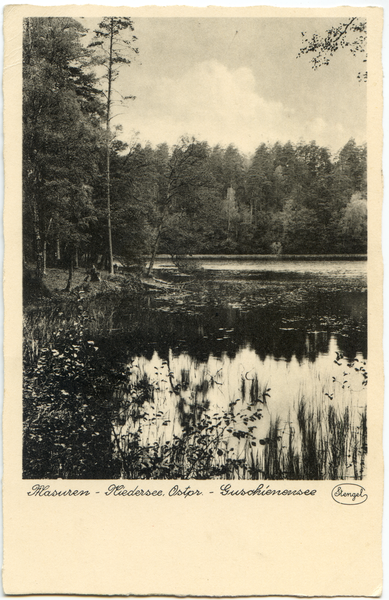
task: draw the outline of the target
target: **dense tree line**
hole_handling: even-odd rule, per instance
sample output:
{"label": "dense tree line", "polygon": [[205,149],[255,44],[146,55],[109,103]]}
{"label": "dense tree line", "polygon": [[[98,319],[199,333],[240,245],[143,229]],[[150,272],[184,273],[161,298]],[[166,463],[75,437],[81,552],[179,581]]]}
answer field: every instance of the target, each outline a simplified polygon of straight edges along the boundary
{"label": "dense tree line", "polygon": [[[68,266],[71,279],[73,265],[80,261],[112,268],[112,254],[129,263],[142,262],[151,257],[150,269],[157,251],[179,255],[195,253],[262,253],[266,254],[365,253],[367,248],[367,211],[366,146],[357,146],[352,138],[335,157],[314,142],[260,144],[252,157],[247,157],[231,144],[227,149],[183,137],[173,148],[136,143],[130,147],[120,141],[109,125],[112,97],[107,100],[103,83],[95,77],[93,67],[105,63],[109,72],[109,63],[102,53],[102,43],[87,45],[81,42],[86,30],[79,22],[68,18],[32,18],[24,22],[23,73],[23,237],[25,264],[34,262],[39,276],[43,275],[47,264]],[[119,66],[131,62],[125,52],[134,50],[130,40],[120,40],[127,30],[132,31],[132,23],[118,20],[115,31],[107,19],[104,28],[100,28],[100,42],[109,40],[109,33],[114,31],[118,41],[126,41],[122,57],[118,52],[112,67],[116,78]]]}

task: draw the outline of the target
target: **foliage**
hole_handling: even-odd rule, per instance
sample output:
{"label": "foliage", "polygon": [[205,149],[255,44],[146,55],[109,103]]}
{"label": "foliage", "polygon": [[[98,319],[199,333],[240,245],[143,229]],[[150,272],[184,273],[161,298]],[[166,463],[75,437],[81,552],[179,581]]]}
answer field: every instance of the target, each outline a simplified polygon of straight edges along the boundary
{"label": "foliage", "polygon": [[[107,399],[109,378],[105,379],[106,369],[94,356],[97,348],[93,341],[86,340],[83,329],[82,317],[79,313],[74,320],[68,321],[64,317],[62,326],[50,335],[50,344],[46,347],[40,347],[35,360],[25,361],[24,382],[24,424],[23,475],[28,478],[74,478],[79,477],[90,478],[103,477],[112,471],[112,454],[110,438],[110,408]],[[32,337],[37,344],[37,339],[26,330],[25,339]]]}
{"label": "foliage", "polygon": [[357,192],[351,198],[345,209],[343,216],[340,221],[339,226],[344,237],[348,242],[354,252],[359,252],[365,248],[367,244],[367,203],[362,194]]}
{"label": "foliage", "polygon": [[[149,275],[152,269],[154,260],[161,240],[165,234],[165,230],[169,230],[169,220],[176,219],[179,214],[181,219],[189,221],[194,225],[206,200],[208,199],[207,193],[213,185],[213,179],[207,163],[209,149],[207,144],[198,142],[194,139],[182,138],[179,143],[173,149],[171,155],[164,153],[157,167],[159,176],[156,190],[157,194],[156,229],[151,254],[151,258],[148,270]],[[181,248],[173,248],[174,253],[180,252]]]}
{"label": "foliage", "polygon": [[23,221],[25,248],[33,248],[39,276],[44,272],[46,244],[59,240],[67,250],[70,257],[75,249],[88,241],[88,225],[95,217],[94,208],[91,201],[92,185],[97,174],[96,156],[102,140],[99,125],[101,106],[93,75],[86,73],[84,69],[86,54],[80,42],[84,29],[76,20],[65,18],[30,18],[25,20],[23,47]]}
{"label": "foliage", "polygon": [[[152,256],[147,269],[151,272],[157,251],[176,255],[233,253],[365,253],[367,249],[367,223],[362,203],[355,203],[356,194],[367,199],[366,149],[350,139],[335,157],[315,143],[260,144],[252,157],[244,156],[234,145],[210,148],[205,141],[183,138],[171,149],[164,143],[156,147],[134,143],[130,147],[117,139],[110,126],[115,104],[125,101],[114,93],[112,84],[137,51],[131,18],[106,18],[102,20],[89,47],[81,44],[85,31],[80,22],[65,18],[31,18],[25,20],[23,43],[23,249],[25,262],[35,262],[39,278],[43,276],[46,264],[69,267],[69,290],[73,265],[112,269],[114,257],[120,257],[127,264],[145,267],[147,258]],[[354,19],[340,39],[347,39],[351,30],[361,27],[358,20]],[[105,70],[99,82],[91,69]],[[107,243],[107,221],[111,243]]]}
{"label": "foliage", "polygon": [[[316,33],[308,40],[306,33],[302,32],[302,41],[304,45],[300,50],[298,57],[307,54],[313,54],[311,60],[312,66],[315,70],[320,66],[329,64],[332,56],[340,49],[347,49],[355,56],[361,53],[363,62],[367,63],[366,40],[367,25],[366,20],[358,19],[357,17],[353,17],[344,22],[339,24],[328,29],[324,37]],[[367,81],[367,72],[358,72],[358,80]]]}
{"label": "foliage", "polygon": [[[192,412],[182,425],[182,431],[180,435],[174,434],[169,440],[162,434],[153,442],[145,443],[142,434],[152,428],[156,433],[170,424],[163,411],[157,411],[153,402],[156,385],[144,379],[142,393],[140,383],[136,386],[132,385],[127,392],[127,398],[118,417],[118,431],[115,435],[116,455],[122,462],[121,474],[126,478],[169,479],[190,479],[233,478],[247,471],[246,459],[240,457],[233,444],[228,444],[227,439],[243,440],[246,449],[256,445],[254,431],[256,422],[262,418],[262,408],[258,406],[258,399],[253,400],[243,408],[241,401],[231,402],[228,409],[212,414],[203,406]],[[240,411],[235,410],[240,403]]]}

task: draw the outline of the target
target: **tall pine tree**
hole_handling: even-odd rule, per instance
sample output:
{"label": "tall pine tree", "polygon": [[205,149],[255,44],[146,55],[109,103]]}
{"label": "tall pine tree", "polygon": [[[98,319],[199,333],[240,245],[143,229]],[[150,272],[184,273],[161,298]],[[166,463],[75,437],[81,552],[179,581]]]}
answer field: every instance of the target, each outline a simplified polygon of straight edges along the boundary
{"label": "tall pine tree", "polygon": [[[113,84],[119,75],[121,65],[131,65],[130,57],[131,53],[138,53],[138,49],[133,46],[137,38],[131,34],[134,29],[132,20],[128,17],[105,17],[99,24],[95,32],[95,37],[88,47],[96,49],[94,63],[105,67],[104,78],[106,82],[104,93],[106,101],[106,184],[107,206],[108,249],[109,259],[109,271],[113,274],[112,224],[111,215],[111,179],[110,158],[112,137],[110,124],[115,115],[111,112],[116,101],[114,97]],[[131,96],[127,96],[120,99],[123,101],[134,98]]]}

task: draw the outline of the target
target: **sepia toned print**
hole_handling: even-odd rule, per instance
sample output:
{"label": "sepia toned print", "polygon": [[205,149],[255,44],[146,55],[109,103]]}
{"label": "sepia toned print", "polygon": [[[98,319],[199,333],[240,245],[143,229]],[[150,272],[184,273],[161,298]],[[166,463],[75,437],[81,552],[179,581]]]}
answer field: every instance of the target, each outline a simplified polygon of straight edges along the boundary
{"label": "sepia toned print", "polygon": [[4,552],[3,583],[6,594],[166,595],[235,597],[277,595],[324,596],[379,596],[381,592],[382,437],[383,407],[381,219],[382,81],[380,58],[381,11],[374,8],[309,9],[152,7],[115,9],[97,6],[9,6],[5,11],[4,125],[5,145],[5,253]]}
{"label": "sepia toned print", "polygon": [[[23,21],[23,181],[24,421],[23,472],[24,478],[227,479],[363,479],[368,445],[366,403],[367,365],[367,284],[366,19],[351,17],[342,24],[329,19],[195,19],[163,19],[35,17]],[[311,83],[308,89],[296,84],[297,76]],[[255,40],[262,39],[259,55],[252,52]],[[154,48],[161,37],[165,40],[157,55]]]}

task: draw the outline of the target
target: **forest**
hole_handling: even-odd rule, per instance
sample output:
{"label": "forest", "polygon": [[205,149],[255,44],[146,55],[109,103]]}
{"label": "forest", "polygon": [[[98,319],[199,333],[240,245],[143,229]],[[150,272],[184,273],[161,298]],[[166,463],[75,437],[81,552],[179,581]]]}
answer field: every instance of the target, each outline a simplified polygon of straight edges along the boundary
{"label": "forest", "polygon": [[143,266],[159,252],[179,256],[195,254],[359,254],[367,252],[367,159],[365,146],[359,146],[351,138],[335,156],[314,142],[260,144],[252,155],[244,155],[232,144],[227,147],[211,146],[205,141],[183,136],[173,148],[164,143],[154,147],[135,138],[128,144],[120,140],[120,126],[111,127],[111,119],[137,99],[116,97],[113,84],[130,65],[137,51],[132,19],[104,19],[89,43],[84,42],[87,32],[81,22],[68,18],[29,18],[24,21],[23,75],[23,265],[33,265],[40,278],[50,266],[68,268],[71,280],[73,266],[94,264],[113,273],[114,257],[123,264]]}
{"label": "forest", "polygon": [[[120,96],[120,78],[131,75],[131,65],[139,51],[131,18],[104,18],[92,32],[79,20],[58,18],[25,18],[23,46],[23,477],[33,479],[363,479],[367,452],[366,384],[367,380],[366,290],[367,212],[366,148],[351,139],[334,155],[314,141],[263,143],[260,130],[256,151],[246,156],[234,145],[215,145],[183,135],[173,146],[140,142],[136,136],[125,142],[117,119],[139,99]],[[212,268],[204,267],[197,255],[215,255]],[[155,261],[160,254],[171,255],[176,268]]]}

